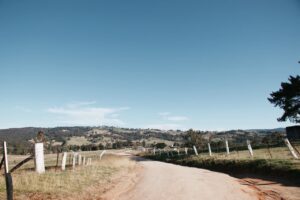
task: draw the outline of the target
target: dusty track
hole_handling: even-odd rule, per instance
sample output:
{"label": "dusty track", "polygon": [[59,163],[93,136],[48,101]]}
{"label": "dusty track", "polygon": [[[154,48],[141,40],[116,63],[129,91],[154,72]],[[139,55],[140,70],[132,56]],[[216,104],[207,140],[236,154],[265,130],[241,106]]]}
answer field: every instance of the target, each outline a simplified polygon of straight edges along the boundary
{"label": "dusty track", "polygon": [[[129,181],[128,187],[124,187],[125,182],[121,183],[105,195],[104,199],[133,200],[154,200],[158,199],[165,200],[207,200],[224,199],[237,200],[258,199],[255,191],[248,186],[240,184],[238,180],[225,174],[214,172],[208,170],[186,167],[161,162],[145,160],[138,160],[138,172],[134,175],[135,179],[134,180],[127,177]],[[121,193],[119,189],[123,190]]]}

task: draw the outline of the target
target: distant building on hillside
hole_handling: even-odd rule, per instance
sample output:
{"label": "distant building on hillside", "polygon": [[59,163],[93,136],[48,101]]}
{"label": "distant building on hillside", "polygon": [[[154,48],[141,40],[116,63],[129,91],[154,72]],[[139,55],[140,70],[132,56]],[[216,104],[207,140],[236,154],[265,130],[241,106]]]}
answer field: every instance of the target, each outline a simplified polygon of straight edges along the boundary
{"label": "distant building on hillside", "polygon": [[286,134],[288,139],[292,141],[299,140],[300,142],[300,126],[289,126],[291,127],[286,127]]}

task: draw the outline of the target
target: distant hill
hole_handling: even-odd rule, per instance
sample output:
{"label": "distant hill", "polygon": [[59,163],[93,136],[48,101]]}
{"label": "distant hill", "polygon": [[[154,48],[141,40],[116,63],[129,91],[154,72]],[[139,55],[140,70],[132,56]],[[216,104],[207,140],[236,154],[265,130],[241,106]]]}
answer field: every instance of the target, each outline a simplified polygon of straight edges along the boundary
{"label": "distant hill", "polygon": [[[191,140],[185,131],[173,130],[143,129],[124,128],[104,126],[98,127],[81,127],[64,127],[46,128],[30,127],[20,128],[0,129],[0,141],[7,141],[10,148],[10,152],[17,153],[28,153],[32,147],[32,141],[36,136],[37,132],[41,130],[45,133],[46,140],[50,151],[54,151],[56,146],[60,146],[65,143],[65,148],[76,150],[80,149],[83,150],[87,150],[107,148],[120,148],[128,146],[150,146],[159,143],[163,143],[168,146],[179,145],[185,145]],[[202,131],[197,132],[203,139],[217,142],[225,138],[232,142],[237,143],[244,142],[247,138],[258,143],[267,135],[278,133],[284,135],[286,130],[282,128],[277,129],[263,129],[241,130],[233,130],[220,132]]]}

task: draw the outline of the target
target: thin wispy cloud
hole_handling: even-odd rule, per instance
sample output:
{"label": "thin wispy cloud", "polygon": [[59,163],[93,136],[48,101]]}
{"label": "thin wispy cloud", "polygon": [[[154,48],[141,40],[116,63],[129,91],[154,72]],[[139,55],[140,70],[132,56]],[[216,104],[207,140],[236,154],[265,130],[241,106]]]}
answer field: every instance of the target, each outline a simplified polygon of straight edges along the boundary
{"label": "thin wispy cloud", "polygon": [[169,112],[159,112],[161,113],[157,113],[162,117],[163,120],[174,121],[178,122],[181,121],[187,121],[189,118],[185,116],[181,116],[173,115]]}
{"label": "thin wispy cloud", "polygon": [[158,123],[147,125],[146,124],[145,128],[157,129],[166,130],[175,130],[179,129],[181,130],[185,129],[184,125],[182,123],[185,121],[189,120],[189,118],[185,116],[173,115],[169,112],[161,112],[157,114],[160,116],[160,121],[162,121],[162,123]]}
{"label": "thin wispy cloud", "polygon": [[162,112],[158,113],[160,116],[167,116],[171,114],[170,112]]}
{"label": "thin wispy cloud", "polygon": [[126,123],[119,118],[121,112],[130,109],[129,107],[111,108],[99,107],[95,106],[96,102],[78,102],[72,103],[66,105],[62,107],[52,107],[47,109],[47,112],[57,116],[58,123],[68,125],[85,125],[89,126],[106,125],[116,125],[116,126],[125,124]]}
{"label": "thin wispy cloud", "polygon": [[166,117],[167,120],[172,121],[187,121],[188,119],[188,117],[184,116],[169,116],[171,117]]}
{"label": "thin wispy cloud", "polygon": [[145,126],[145,128],[154,129],[167,130],[171,130],[184,129],[184,127],[182,125],[178,124],[173,124],[169,123],[171,124],[152,124]]}
{"label": "thin wispy cloud", "polygon": [[96,104],[96,101],[85,101],[83,102],[74,102],[67,104],[67,107],[72,108],[80,107],[83,106],[87,106],[91,105]]}
{"label": "thin wispy cloud", "polygon": [[15,109],[19,111],[28,113],[32,112],[32,110],[28,108],[21,106],[15,106]]}

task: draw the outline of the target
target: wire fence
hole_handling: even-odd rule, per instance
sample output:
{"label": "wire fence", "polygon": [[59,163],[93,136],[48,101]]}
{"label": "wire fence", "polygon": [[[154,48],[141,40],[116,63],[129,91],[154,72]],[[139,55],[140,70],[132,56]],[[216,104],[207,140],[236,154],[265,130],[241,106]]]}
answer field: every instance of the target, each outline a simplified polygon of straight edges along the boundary
{"label": "wire fence", "polygon": [[[62,168],[63,156],[63,152],[67,153],[66,162],[65,164],[67,169],[72,167],[73,165],[73,160],[74,156],[80,154],[81,160],[82,163],[84,158],[86,163],[89,159],[95,160],[100,158],[99,157],[103,151],[104,150],[92,151],[78,151],[80,152],[66,151],[62,150],[55,153],[53,153],[48,151],[44,151],[44,161],[45,169],[60,169]],[[9,169],[12,169],[17,165],[23,161],[27,159],[30,159],[27,161],[19,167],[17,171],[28,170],[34,170],[35,168],[34,153],[33,147],[31,148],[25,148],[25,150],[29,152],[25,155],[8,154],[9,160],[8,165]],[[16,147],[7,147],[9,153],[10,152],[14,152],[16,149]],[[1,147],[0,150],[1,155],[3,155],[3,147]],[[76,158],[76,166],[79,162],[78,158]]]}
{"label": "wire fence", "polygon": [[[250,159],[248,158],[257,159],[275,159],[292,160],[296,160],[300,162],[300,152],[299,154],[300,146],[300,141],[293,141],[290,146],[283,141],[279,143],[271,145],[263,144],[259,144],[252,146],[250,141],[248,144],[246,141],[244,145],[231,142],[227,142],[228,146],[228,150],[226,147],[226,140],[221,145],[215,146],[209,143],[184,147],[168,147],[163,149],[157,148],[149,148],[144,150],[151,154],[160,155],[176,156],[179,155],[193,155],[197,154],[201,157],[206,157],[226,159]],[[248,147],[250,143],[250,148]],[[291,152],[294,151],[294,154]]]}

